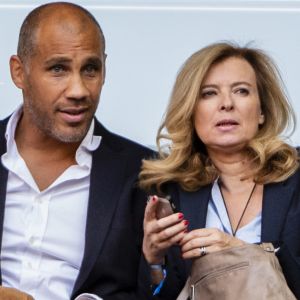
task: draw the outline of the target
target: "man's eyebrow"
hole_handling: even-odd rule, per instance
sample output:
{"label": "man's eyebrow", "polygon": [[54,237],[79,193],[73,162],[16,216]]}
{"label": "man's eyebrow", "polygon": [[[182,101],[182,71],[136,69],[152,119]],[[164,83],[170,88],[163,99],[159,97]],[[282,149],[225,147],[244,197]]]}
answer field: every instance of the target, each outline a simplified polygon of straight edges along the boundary
{"label": "man's eyebrow", "polygon": [[[50,66],[58,64],[68,64],[72,62],[72,59],[71,59],[67,57],[52,57],[45,61],[45,65],[48,66]],[[93,57],[88,57],[84,60],[83,64],[92,64],[102,67],[103,64],[102,59],[97,56],[91,56]]]}
{"label": "man's eyebrow", "polygon": [[53,57],[45,61],[45,64],[48,65],[61,64],[70,63],[71,61],[71,59],[64,57]]}
{"label": "man's eyebrow", "polygon": [[94,64],[99,66],[100,67],[101,67],[103,63],[101,59],[97,56],[93,56],[95,57],[90,57],[86,59],[85,64]]}

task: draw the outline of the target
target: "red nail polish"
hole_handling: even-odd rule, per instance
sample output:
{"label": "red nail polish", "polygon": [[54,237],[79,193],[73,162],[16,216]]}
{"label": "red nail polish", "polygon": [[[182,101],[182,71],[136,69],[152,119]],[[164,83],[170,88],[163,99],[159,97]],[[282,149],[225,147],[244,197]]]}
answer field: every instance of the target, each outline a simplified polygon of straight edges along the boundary
{"label": "red nail polish", "polygon": [[183,213],[179,213],[178,215],[178,219],[183,219],[184,216]]}
{"label": "red nail polish", "polygon": [[189,221],[188,220],[184,220],[183,222],[185,226],[186,224],[186,227],[189,223]]}
{"label": "red nail polish", "polygon": [[157,201],[157,197],[155,196],[153,196],[152,199],[153,202],[156,202]]}

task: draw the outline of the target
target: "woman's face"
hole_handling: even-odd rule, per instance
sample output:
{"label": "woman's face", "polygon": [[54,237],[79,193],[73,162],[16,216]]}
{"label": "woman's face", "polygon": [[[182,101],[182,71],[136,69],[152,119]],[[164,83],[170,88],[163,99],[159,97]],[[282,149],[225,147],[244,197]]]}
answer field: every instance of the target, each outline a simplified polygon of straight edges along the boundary
{"label": "woman's face", "polygon": [[229,151],[243,149],[247,142],[253,138],[258,130],[258,126],[264,122],[264,117],[261,111],[260,101],[256,81],[256,75],[251,65],[245,60],[241,58],[231,57],[211,67],[203,81],[200,92],[200,98],[196,105],[194,117],[194,124],[196,132],[198,136],[206,146],[208,151],[215,149],[216,150]]}

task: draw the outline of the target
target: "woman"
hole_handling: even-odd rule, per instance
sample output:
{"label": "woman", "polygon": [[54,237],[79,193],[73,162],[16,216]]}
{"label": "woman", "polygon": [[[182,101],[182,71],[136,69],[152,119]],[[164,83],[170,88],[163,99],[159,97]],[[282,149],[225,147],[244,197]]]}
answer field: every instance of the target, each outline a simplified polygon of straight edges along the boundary
{"label": "woman", "polygon": [[[159,130],[157,139],[160,156],[158,160],[144,161],[140,179],[140,186],[149,190],[155,188],[159,193],[171,195],[179,212],[157,220],[158,198],[153,195],[146,208],[144,223],[145,233],[143,247],[144,255],[152,270],[153,283],[162,283],[163,274],[159,265],[167,263],[167,275],[164,283],[155,292],[162,299],[176,299],[185,282],[190,270],[190,259],[224,249],[250,243],[272,242],[276,247],[280,247],[278,257],[288,284],[295,295],[300,299],[300,205],[298,159],[296,150],[287,144],[278,136],[294,122],[294,113],[286,98],[277,68],[270,58],[260,50],[238,47],[229,43],[218,43],[209,46],[193,54],[184,64],[178,75],[164,120]],[[167,155],[161,143],[164,139],[169,141]]]}

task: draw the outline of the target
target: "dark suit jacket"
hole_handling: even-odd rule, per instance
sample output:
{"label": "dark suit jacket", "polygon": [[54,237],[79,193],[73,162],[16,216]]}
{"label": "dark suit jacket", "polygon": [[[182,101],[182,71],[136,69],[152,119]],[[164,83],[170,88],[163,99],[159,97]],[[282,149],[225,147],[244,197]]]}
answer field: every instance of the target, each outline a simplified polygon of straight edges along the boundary
{"label": "dark suit jacket", "polygon": [[[267,184],[264,188],[262,214],[262,242],[272,242],[277,246],[281,246],[277,254],[285,276],[291,289],[298,299],[300,299],[300,169],[295,174],[285,181],[280,183]],[[184,218],[190,221],[189,230],[205,227],[208,204],[211,192],[211,185],[206,186],[195,192],[188,192],[184,191],[175,184],[168,187],[168,191],[172,196],[179,210],[184,213]],[[167,258],[168,262],[167,267],[167,279],[162,289],[160,295],[156,298],[167,300],[174,300],[179,293],[183,286],[189,273],[191,265],[190,261],[184,262],[180,257],[180,249],[174,246]]]}
{"label": "dark suit jacket", "polygon": [[[93,152],[93,160],[91,174],[84,255],[81,268],[72,293],[72,300],[81,293],[93,293],[107,300],[121,300],[146,299],[145,292],[138,288],[138,280],[137,275],[141,249],[142,225],[146,196],[135,186],[142,159],[153,155],[152,151],[140,145],[111,133],[104,128],[100,123],[95,121],[95,134],[102,136],[101,144],[97,150]],[[2,233],[7,181],[8,172],[0,163],[0,244],[2,239]],[[0,122],[0,155],[6,152],[6,142],[4,135],[7,119]]]}

